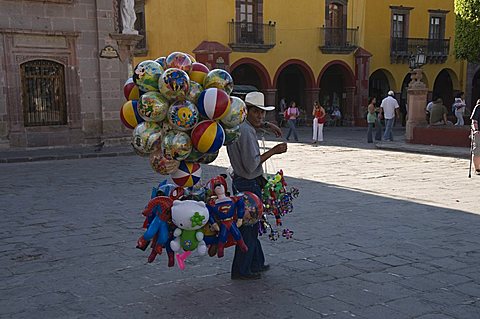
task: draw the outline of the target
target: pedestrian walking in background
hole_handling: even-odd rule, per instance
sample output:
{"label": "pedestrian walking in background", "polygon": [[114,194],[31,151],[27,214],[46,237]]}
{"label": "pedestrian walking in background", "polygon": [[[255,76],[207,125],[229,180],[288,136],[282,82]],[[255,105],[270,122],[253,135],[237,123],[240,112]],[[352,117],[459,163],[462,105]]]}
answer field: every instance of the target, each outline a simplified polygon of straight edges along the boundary
{"label": "pedestrian walking in background", "polygon": [[373,130],[378,118],[376,115],[375,110],[376,97],[371,97],[368,102],[369,103],[367,109],[367,114],[366,118],[368,127],[367,132],[367,142],[369,143],[373,143]]}
{"label": "pedestrian walking in background", "polygon": [[298,135],[296,129],[296,125],[297,119],[300,114],[300,112],[296,105],[296,101],[291,101],[290,105],[286,111],[286,115],[288,116],[288,124],[289,130],[286,137],[287,141],[288,141],[291,134],[293,133],[295,141],[299,142],[298,141]]}
{"label": "pedestrian walking in background", "polygon": [[399,109],[399,105],[397,101],[394,97],[394,91],[389,91],[386,97],[382,101],[380,107],[383,112],[383,116],[385,120],[385,130],[383,138],[386,141],[393,141],[393,134],[392,129],[394,124],[395,118],[395,114],[400,119]]}
{"label": "pedestrian walking in background", "polygon": [[324,108],[320,105],[318,101],[315,101],[313,107],[312,116],[313,114],[313,144],[317,144],[317,142],[323,142],[323,127],[326,120],[326,112]]}
{"label": "pedestrian walking in background", "polygon": [[479,131],[480,115],[480,99],[478,99],[470,117],[471,121],[472,139],[473,139],[472,144],[473,161],[476,174],[480,176],[480,135]]}
{"label": "pedestrian walking in background", "polygon": [[[272,123],[264,122],[266,111],[270,111],[276,108],[272,106],[264,106],[264,94],[260,92],[249,92],[245,98],[245,103],[247,107],[247,118],[240,126],[240,136],[238,140],[232,144],[227,145],[227,151],[233,171],[233,185],[232,189],[237,192],[249,191],[255,194],[260,198],[262,197],[261,191],[267,181],[263,178],[263,171],[262,164],[272,156],[277,154],[281,154],[287,152],[287,143],[282,143],[278,144],[261,155],[256,130],[262,127],[270,130],[279,138],[282,134],[281,129]],[[259,222],[252,225],[243,225],[239,228],[243,239],[248,248],[248,252],[243,252],[237,245],[235,248],[235,253],[232,265],[231,274],[231,279],[235,280],[239,279],[243,280],[256,279],[261,278],[260,272],[268,270],[270,266],[265,264],[265,259],[262,247],[258,237]]]}
{"label": "pedestrian walking in background", "polygon": [[457,119],[455,125],[458,126],[463,126],[464,124],[464,117],[466,106],[465,102],[462,99],[462,92],[455,97],[455,100],[453,104],[452,109],[454,109],[454,114]]}

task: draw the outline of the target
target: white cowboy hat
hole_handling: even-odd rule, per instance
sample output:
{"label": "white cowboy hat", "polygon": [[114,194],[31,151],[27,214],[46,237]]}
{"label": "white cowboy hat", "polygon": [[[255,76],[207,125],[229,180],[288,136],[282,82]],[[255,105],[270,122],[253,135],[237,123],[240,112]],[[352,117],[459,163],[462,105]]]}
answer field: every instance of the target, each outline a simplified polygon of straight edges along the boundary
{"label": "white cowboy hat", "polygon": [[387,94],[390,96],[394,96],[395,95],[394,91],[390,90],[390,92],[389,90]]}
{"label": "white cowboy hat", "polygon": [[271,111],[275,109],[275,107],[273,106],[265,106],[264,103],[264,94],[260,92],[249,92],[245,97],[245,104],[255,106],[265,111]]}

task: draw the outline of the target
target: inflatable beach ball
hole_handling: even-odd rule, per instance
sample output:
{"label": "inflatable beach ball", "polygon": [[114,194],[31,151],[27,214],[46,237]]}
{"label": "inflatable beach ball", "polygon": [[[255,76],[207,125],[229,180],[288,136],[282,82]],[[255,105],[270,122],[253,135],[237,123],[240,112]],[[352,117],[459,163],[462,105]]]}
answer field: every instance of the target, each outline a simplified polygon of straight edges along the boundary
{"label": "inflatable beach ball", "polygon": [[197,123],[199,118],[198,112],[196,107],[192,102],[186,101],[178,101],[171,105],[168,111],[167,118],[172,127],[178,130],[183,131],[188,131],[192,129]]}
{"label": "inflatable beach ball", "polygon": [[208,67],[201,63],[197,62],[196,62],[192,64],[192,67],[189,73],[189,76],[191,80],[201,84],[203,84],[206,76],[209,72],[209,71]]}
{"label": "inflatable beach ball", "polygon": [[141,62],[136,66],[134,70],[133,79],[135,83],[141,91],[158,91],[158,82],[160,77],[163,72],[162,66],[158,63],[152,60],[146,60]]}
{"label": "inflatable beach ball", "polygon": [[226,116],[230,111],[230,99],[227,93],[220,89],[214,88],[210,88],[203,91],[200,95],[197,103],[198,109],[201,114],[209,119],[214,120],[220,119]]}
{"label": "inflatable beach ball", "polygon": [[180,161],[186,159],[189,155],[192,149],[192,143],[190,138],[187,133],[173,130],[166,133],[163,138],[161,145],[162,150],[164,156],[168,159],[172,159]]}
{"label": "inflatable beach ball", "polygon": [[191,137],[193,146],[199,151],[203,153],[214,153],[220,149],[224,142],[225,136],[223,129],[217,122],[210,120],[206,120],[197,124],[193,129],[191,133]]}
{"label": "inflatable beach ball", "polygon": [[160,148],[155,150],[151,153],[149,158],[150,164],[153,170],[158,173],[162,175],[168,175],[174,172],[178,169],[180,162],[175,160],[170,160],[164,157],[163,154],[162,150]]}
{"label": "inflatable beach ball", "polygon": [[226,71],[222,69],[214,69],[209,72],[205,78],[203,84],[206,89],[211,88],[216,88],[224,90],[227,94],[231,94],[233,90],[233,80],[230,74]]}
{"label": "inflatable beach ball", "polygon": [[122,122],[126,127],[130,129],[134,129],[137,125],[145,121],[140,115],[138,111],[138,101],[134,100],[130,100],[132,101],[127,101],[122,107],[120,111],[120,118]]}
{"label": "inflatable beach ball", "polygon": [[245,102],[241,98],[231,96],[230,99],[230,110],[228,114],[222,118],[220,120],[222,124],[225,128],[233,128],[237,126],[243,122],[246,118],[247,114],[247,110]]}
{"label": "inflatable beach ball", "polygon": [[151,91],[143,94],[140,99],[138,105],[138,112],[143,119],[150,122],[160,122],[164,120],[166,116],[167,112],[169,108],[169,104],[167,100],[158,92]]}
{"label": "inflatable beach ball", "polygon": [[190,84],[190,80],[186,72],[177,68],[170,68],[165,70],[159,80],[158,84],[160,93],[166,98],[171,101],[179,99],[184,99],[188,93]]}
{"label": "inflatable beach ball", "polygon": [[188,163],[184,161],[181,161],[179,167],[174,173],[170,174],[173,182],[177,185],[181,187],[192,187],[200,181],[201,177],[201,173],[202,171],[200,165],[197,163]]}
{"label": "inflatable beach ball", "polygon": [[127,101],[132,100],[138,100],[140,96],[140,93],[138,88],[131,77],[129,78],[128,78],[124,85],[124,95]]}
{"label": "inflatable beach ball", "polygon": [[191,69],[192,65],[192,62],[188,55],[184,53],[180,52],[173,52],[166,57],[166,61],[167,68],[177,68],[182,70],[188,73]]}

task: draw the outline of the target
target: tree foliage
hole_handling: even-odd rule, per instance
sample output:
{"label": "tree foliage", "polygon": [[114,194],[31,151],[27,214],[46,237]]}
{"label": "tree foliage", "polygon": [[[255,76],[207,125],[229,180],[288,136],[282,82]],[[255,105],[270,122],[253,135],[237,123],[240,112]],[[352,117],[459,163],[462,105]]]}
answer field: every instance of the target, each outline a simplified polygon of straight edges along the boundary
{"label": "tree foliage", "polygon": [[454,2],[456,18],[455,33],[455,56],[461,59],[465,59],[471,62],[480,62],[480,0],[455,0]]}

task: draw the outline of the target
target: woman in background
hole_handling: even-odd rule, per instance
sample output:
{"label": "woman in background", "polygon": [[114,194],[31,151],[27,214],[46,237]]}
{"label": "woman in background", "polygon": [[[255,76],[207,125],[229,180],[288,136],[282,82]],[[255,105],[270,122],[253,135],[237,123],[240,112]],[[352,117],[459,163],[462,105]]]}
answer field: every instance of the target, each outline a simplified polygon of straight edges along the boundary
{"label": "woman in background", "polygon": [[297,118],[300,114],[300,112],[296,105],[295,101],[292,101],[289,107],[286,112],[288,117],[288,125],[289,129],[288,133],[286,137],[287,141],[288,141],[291,134],[293,132],[294,137],[295,141],[299,142],[298,141],[298,135],[296,129],[296,124]]}
{"label": "woman in background", "polygon": [[326,113],[324,108],[320,105],[319,105],[318,101],[315,101],[314,104],[312,114],[314,118],[313,119],[313,144],[317,144],[317,142],[322,142],[323,140],[323,127],[326,120]]}

